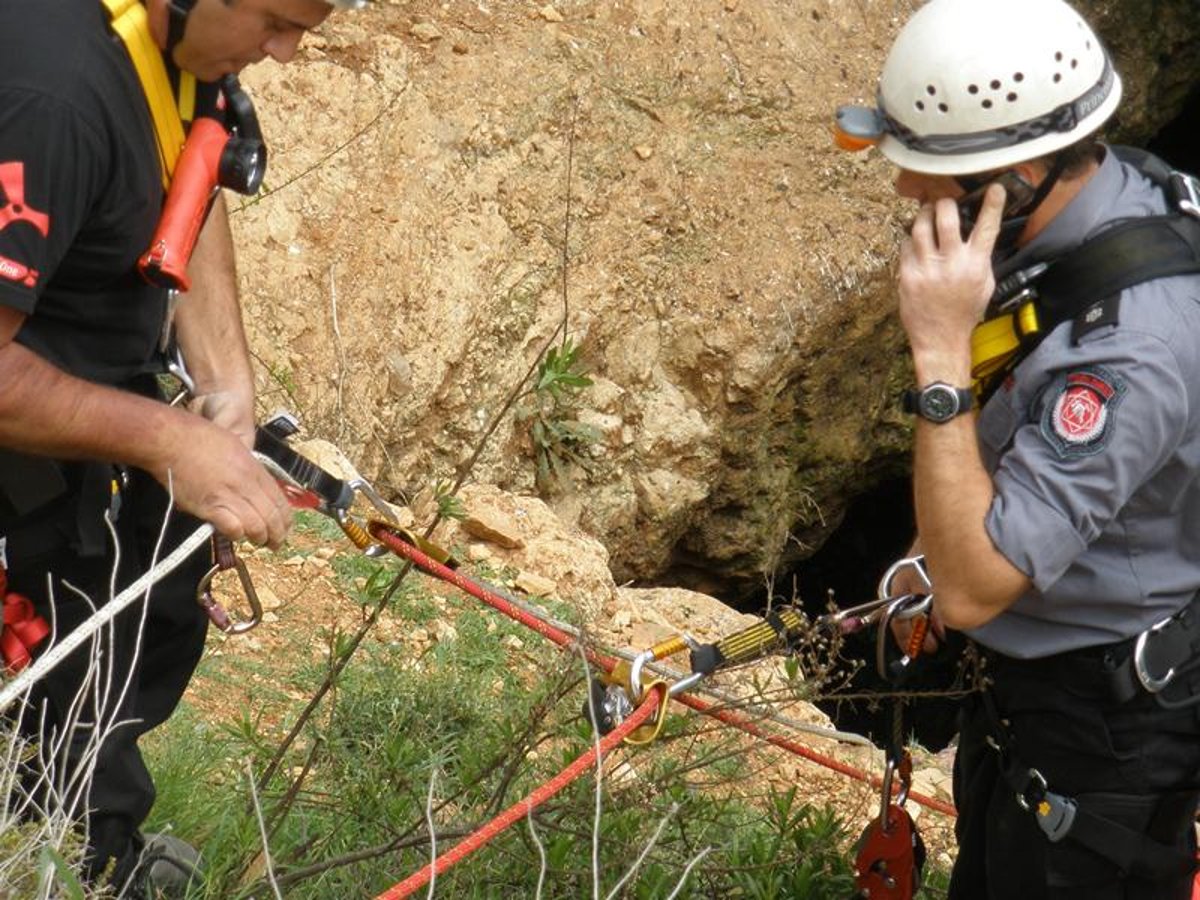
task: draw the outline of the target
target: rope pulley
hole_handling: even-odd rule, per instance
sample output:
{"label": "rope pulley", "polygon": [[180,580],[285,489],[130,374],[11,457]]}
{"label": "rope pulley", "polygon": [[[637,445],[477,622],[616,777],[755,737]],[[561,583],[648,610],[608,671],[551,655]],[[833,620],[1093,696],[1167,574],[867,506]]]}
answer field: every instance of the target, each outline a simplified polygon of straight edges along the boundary
{"label": "rope pulley", "polygon": [[[669,686],[663,678],[649,679],[642,672],[648,663],[660,661],[701,645],[686,634],[669,638],[640,653],[633,661],[618,660],[610,671],[593,678],[590,684],[590,698],[585,702],[583,712],[598,733],[604,735],[618,727],[643,700],[649,691],[663,689],[668,697],[673,697],[689,689],[701,680],[705,673],[695,672]],[[658,736],[665,721],[667,705],[664,701],[656,711],[653,721],[636,729],[624,739],[627,744],[640,745],[652,743]]]}

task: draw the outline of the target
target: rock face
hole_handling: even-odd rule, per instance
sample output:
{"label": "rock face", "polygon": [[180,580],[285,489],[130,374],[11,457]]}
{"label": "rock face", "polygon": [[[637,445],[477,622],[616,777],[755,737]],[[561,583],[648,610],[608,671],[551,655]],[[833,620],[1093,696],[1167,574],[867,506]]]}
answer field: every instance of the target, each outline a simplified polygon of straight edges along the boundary
{"label": "rock face", "polygon": [[[892,401],[908,377],[902,339],[894,320],[888,273],[906,213],[891,195],[889,167],[875,157],[841,155],[830,146],[829,123],[834,105],[868,99],[886,47],[915,2],[758,0],[722,5],[703,0],[578,0],[551,5],[413,1],[332,17],[290,67],[259,66],[246,75],[273,152],[266,196],[234,207],[241,276],[263,407],[291,406],[314,434],[342,446],[358,468],[400,503],[460,473],[542,350],[569,335],[594,383],[569,408],[550,411],[542,426],[581,422],[595,439],[586,446],[558,443],[533,429],[538,395],[527,392],[500,419],[470,475],[520,493],[535,491],[538,451],[563,451],[564,478],[542,494],[557,513],[603,543],[618,581],[671,582],[727,594],[760,586],[763,574],[811,552],[838,523],[850,498],[907,467],[908,430]],[[1126,127],[1141,136],[1181,98],[1182,78],[1156,57],[1126,74],[1131,99],[1171,95]],[[1172,65],[1195,65],[1194,0],[1162,6],[1140,36],[1169,26],[1164,53]],[[1137,4],[1093,3],[1134,60],[1148,61],[1151,42],[1126,38]]]}

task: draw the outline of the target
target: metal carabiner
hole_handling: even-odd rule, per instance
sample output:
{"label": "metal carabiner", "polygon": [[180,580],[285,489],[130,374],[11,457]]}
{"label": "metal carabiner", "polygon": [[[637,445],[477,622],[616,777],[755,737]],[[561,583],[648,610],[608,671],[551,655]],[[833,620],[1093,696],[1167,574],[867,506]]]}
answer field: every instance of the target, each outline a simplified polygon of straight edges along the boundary
{"label": "metal carabiner", "polygon": [[[360,538],[368,533],[351,515],[348,508],[339,508],[334,510],[334,517],[343,530],[368,558],[378,558],[386,555],[390,552],[386,546],[369,538],[365,547]],[[347,482],[351,492],[351,506],[354,496],[360,495],[366,498],[370,503],[384,518],[385,524],[398,527],[399,523],[391,508],[369,482],[359,477]]]}
{"label": "metal carabiner", "polygon": [[1175,667],[1170,667],[1162,677],[1154,677],[1147,668],[1145,655],[1148,641],[1153,635],[1169,626],[1174,620],[1173,616],[1165,619],[1147,629],[1139,634],[1136,640],[1133,653],[1134,669],[1139,682],[1148,693],[1157,694],[1170,684],[1177,674]]}
{"label": "metal carabiner", "polygon": [[234,622],[221,604],[214,599],[211,589],[212,581],[219,572],[229,570],[216,563],[200,581],[197,590],[197,602],[205,611],[212,623],[225,634],[234,635],[241,635],[253,629],[262,621],[263,610],[249,573],[242,558],[234,557],[233,568],[237,573],[251,611],[251,619]]}
{"label": "metal carabiner", "polygon": [[[689,649],[697,649],[700,645],[691,635],[683,634],[667,639],[640,653],[630,664],[628,686],[633,702],[642,702],[642,670],[647,663],[659,661]],[[673,695],[697,682],[699,678],[694,675],[682,680],[688,684],[671,694]]]}
{"label": "metal carabiner", "polygon": [[844,635],[853,634],[870,625],[877,620],[883,609],[891,599],[876,599],[865,603],[821,615],[814,622],[820,628],[831,629],[835,627]]}
{"label": "metal carabiner", "polygon": [[924,587],[926,595],[932,593],[933,586],[925,567],[923,553],[914,556],[899,559],[888,568],[881,579],[877,591],[877,597],[882,601],[891,600],[894,595],[892,589],[895,578],[903,571],[911,568],[916,572]]}
{"label": "metal carabiner", "polygon": [[889,819],[888,811],[892,803],[891,792],[896,766],[894,759],[888,758],[886,762],[885,769],[881,784],[881,802],[879,820],[881,830],[885,835],[888,831]]}

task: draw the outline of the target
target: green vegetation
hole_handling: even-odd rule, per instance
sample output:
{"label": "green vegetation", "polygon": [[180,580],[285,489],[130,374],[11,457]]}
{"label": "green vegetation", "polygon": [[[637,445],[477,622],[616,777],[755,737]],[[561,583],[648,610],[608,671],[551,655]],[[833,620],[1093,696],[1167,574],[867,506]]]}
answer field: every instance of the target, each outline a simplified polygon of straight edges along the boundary
{"label": "green vegetation", "polygon": [[[586,687],[582,661],[474,601],[430,592],[431,583],[414,575],[396,586],[399,562],[346,555],[331,562],[340,587],[366,611],[386,601],[385,629],[362,643],[267,784],[258,784],[300,709],[349,646],[346,633],[314,624],[311,633],[290,633],[283,653],[207,655],[192,696],[197,704],[232,684],[254,685],[253,700],[233,715],[214,716],[189,703],[143,742],[159,788],[148,831],[170,830],[203,849],[208,884],[192,900],[245,900],[273,896],[272,877],[282,896],[304,900],[375,896],[428,863],[430,818],[441,855],[481,824],[537,788],[594,745],[584,713]],[[774,754],[699,716],[671,714],[653,747],[619,749],[606,760],[598,820],[596,782],[591,772],[437,880],[435,896],[450,898],[590,898],[597,878],[602,897],[645,898],[689,897],[845,899],[853,894],[850,830],[833,813],[801,802]],[[48,853],[38,858],[37,871],[58,870],[61,897],[82,897],[58,859]],[[300,530],[312,535],[329,530],[319,517],[303,517]],[[270,854],[265,856],[256,805],[261,813]],[[14,829],[0,836],[0,849],[21,835]],[[567,607],[551,602],[551,615],[566,617]],[[484,576],[504,580],[503,570]]]}
{"label": "green vegetation", "polygon": [[560,346],[549,349],[539,364],[534,384],[529,393],[529,402],[518,410],[517,417],[528,421],[536,460],[536,477],[539,488],[548,492],[569,479],[569,468],[572,464],[586,471],[591,467],[585,451],[600,439],[599,431],[575,417],[579,393],[594,383],[586,374],[579,356],[579,347],[566,338]]}

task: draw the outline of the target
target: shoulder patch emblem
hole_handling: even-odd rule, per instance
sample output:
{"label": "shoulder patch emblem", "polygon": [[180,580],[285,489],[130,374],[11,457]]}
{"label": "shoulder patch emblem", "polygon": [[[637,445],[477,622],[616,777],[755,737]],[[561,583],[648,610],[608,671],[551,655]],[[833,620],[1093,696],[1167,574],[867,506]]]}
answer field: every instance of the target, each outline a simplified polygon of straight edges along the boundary
{"label": "shoulder patch emblem", "polygon": [[1063,457],[1089,455],[1103,448],[1107,442],[1112,411],[1124,390],[1123,384],[1110,373],[1099,367],[1069,372],[1057,391],[1057,396],[1048,404],[1042,420],[1042,433]]}
{"label": "shoulder patch emblem", "polygon": [[25,200],[24,163],[19,161],[0,163],[0,186],[3,190],[5,201],[4,206],[0,208],[0,230],[4,230],[11,224],[18,221],[26,222],[34,228],[44,237],[49,235],[50,218],[47,214],[30,207]]}

